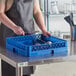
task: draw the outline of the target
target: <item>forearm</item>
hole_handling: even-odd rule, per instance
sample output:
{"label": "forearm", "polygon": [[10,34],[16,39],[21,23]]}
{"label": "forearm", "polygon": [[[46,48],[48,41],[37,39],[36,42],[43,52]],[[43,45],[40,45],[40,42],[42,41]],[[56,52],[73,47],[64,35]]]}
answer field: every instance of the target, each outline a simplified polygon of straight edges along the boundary
{"label": "forearm", "polygon": [[41,11],[40,11],[35,14],[34,15],[35,20],[39,27],[42,31],[46,30],[46,29],[43,16]]}
{"label": "forearm", "polygon": [[4,14],[6,13],[0,13],[0,21],[6,26],[12,30],[15,29],[13,28],[17,26]]}

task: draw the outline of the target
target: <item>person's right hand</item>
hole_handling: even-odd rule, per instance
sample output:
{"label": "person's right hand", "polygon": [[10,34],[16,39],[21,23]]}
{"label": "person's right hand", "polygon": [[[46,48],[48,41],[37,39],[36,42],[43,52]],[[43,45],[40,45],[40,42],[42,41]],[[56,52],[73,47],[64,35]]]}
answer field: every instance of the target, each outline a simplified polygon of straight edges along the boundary
{"label": "person's right hand", "polygon": [[23,29],[19,26],[17,26],[13,28],[14,33],[16,33],[18,35],[25,35],[25,33]]}

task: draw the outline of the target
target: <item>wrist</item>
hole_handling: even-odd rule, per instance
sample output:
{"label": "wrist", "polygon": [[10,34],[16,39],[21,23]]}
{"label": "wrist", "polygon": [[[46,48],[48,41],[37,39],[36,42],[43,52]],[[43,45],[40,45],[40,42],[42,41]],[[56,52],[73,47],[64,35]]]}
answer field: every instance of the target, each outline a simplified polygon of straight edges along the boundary
{"label": "wrist", "polygon": [[11,30],[12,28],[13,32],[17,27],[18,26],[12,26]]}
{"label": "wrist", "polygon": [[43,28],[42,31],[43,32],[47,31],[47,30]]}

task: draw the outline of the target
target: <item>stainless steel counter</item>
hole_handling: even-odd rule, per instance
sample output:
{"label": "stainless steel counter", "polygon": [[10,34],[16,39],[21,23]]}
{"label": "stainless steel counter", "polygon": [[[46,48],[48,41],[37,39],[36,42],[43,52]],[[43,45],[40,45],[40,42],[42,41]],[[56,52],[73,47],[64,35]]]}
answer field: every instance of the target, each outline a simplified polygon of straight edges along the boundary
{"label": "stainless steel counter", "polygon": [[25,57],[14,53],[10,51],[6,51],[7,49],[0,48],[0,56],[1,60],[3,60],[11,65],[16,68],[16,76],[22,76],[23,74],[23,67],[35,65],[39,65],[52,63],[61,62],[74,61],[76,61],[76,42],[75,41],[69,42],[68,45],[68,54],[65,53],[60,55],[61,54],[52,56],[50,55],[35,57]]}

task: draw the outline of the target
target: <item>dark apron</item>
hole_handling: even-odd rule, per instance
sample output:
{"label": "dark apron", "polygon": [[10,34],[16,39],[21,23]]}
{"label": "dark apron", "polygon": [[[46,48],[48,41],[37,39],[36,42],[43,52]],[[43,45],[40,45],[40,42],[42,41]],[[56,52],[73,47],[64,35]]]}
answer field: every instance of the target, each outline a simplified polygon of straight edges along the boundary
{"label": "dark apron", "polygon": [[[25,32],[25,33],[29,33],[34,32],[33,16],[33,8],[34,0],[14,0],[12,7],[11,6],[10,10],[7,11],[6,14],[16,25],[22,27]],[[16,34],[10,29],[3,24],[1,24],[0,29],[0,46],[5,47],[6,37],[15,36]],[[33,67],[32,66],[30,67],[24,68],[24,74],[29,74],[33,73]],[[7,67],[6,66],[8,65],[2,65],[4,66],[2,67],[6,67],[6,69],[4,68],[4,71],[8,71],[7,70]],[[7,76],[6,73],[4,74]],[[10,75],[13,76],[13,75],[14,74]]]}
{"label": "dark apron", "polygon": [[[30,33],[35,31],[34,27],[33,16],[33,8],[34,0],[14,0],[12,7],[11,6],[10,10],[7,11],[6,14],[16,25],[22,27],[25,32],[26,33]],[[2,44],[0,45],[5,46],[5,43],[6,37],[12,36],[16,35],[15,34],[12,30],[5,26],[3,25],[5,24],[1,24],[1,25],[0,29],[1,27],[0,32],[1,32],[0,36],[1,34],[0,38],[2,42],[1,41]]]}

